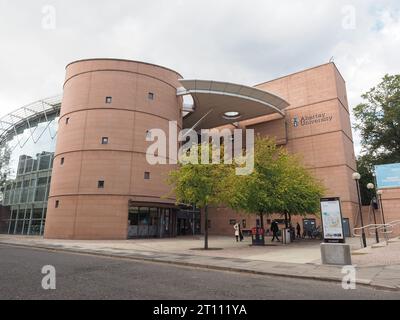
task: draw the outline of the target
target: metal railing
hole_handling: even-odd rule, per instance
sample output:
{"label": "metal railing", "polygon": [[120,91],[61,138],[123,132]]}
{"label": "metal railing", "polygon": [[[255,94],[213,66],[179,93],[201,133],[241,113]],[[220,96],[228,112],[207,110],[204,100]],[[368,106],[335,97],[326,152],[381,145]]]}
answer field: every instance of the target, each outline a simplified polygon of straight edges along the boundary
{"label": "metal railing", "polygon": [[[400,225],[400,220],[395,220],[385,224],[370,224],[362,227],[354,228],[353,229],[353,236],[356,237],[360,237],[361,247],[363,247],[362,238],[362,232],[364,229],[364,233],[367,229],[369,234],[370,235],[374,235],[376,231],[379,233],[383,234],[386,242],[386,246],[388,243],[388,235],[392,233],[393,233],[394,226],[395,227],[399,225]],[[357,233],[360,232],[361,230],[361,233]]]}

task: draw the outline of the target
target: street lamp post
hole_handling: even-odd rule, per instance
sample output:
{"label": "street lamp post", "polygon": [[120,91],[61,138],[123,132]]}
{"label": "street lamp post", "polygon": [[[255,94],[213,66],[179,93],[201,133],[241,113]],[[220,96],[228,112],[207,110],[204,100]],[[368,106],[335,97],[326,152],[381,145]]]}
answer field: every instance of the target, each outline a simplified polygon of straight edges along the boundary
{"label": "street lamp post", "polygon": [[[373,199],[371,199],[371,201],[370,206],[372,207],[374,220],[375,228],[375,234],[377,243],[379,243],[379,238],[377,224],[376,220],[375,209],[373,205]],[[370,190],[371,190],[371,193],[373,193],[372,190],[375,188],[374,184],[372,183],[368,183],[367,185],[367,189]]]}
{"label": "street lamp post", "polygon": [[379,201],[381,210],[382,219],[384,226],[384,231],[386,234],[386,225],[384,213],[383,207],[382,196],[383,191],[382,190],[378,190],[377,193],[379,197]]}
{"label": "street lamp post", "polygon": [[361,176],[358,172],[354,172],[352,176],[352,179],[355,180],[357,189],[358,200],[359,212],[360,217],[361,221],[362,233],[362,237],[363,247],[365,247],[367,246],[363,219],[361,205],[361,199],[360,194],[359,181],[361,177]]}

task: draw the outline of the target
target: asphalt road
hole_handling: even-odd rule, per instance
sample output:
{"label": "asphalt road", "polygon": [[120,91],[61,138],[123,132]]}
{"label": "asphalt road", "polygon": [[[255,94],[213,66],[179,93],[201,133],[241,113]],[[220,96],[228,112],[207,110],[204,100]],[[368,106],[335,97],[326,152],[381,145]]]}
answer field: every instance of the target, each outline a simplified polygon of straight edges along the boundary
{"label": "asphalt road", "polygon": [[[225,272],[175,266],[164,264],[141,262],[116,258],[111,258],[32,249],[0,245],[0,299],[155,299],[181,300],[186,299],[202,300],[217,299],[228,300],[241,299],[353,299],[400,299],[400,292],[377,290],[363,286],[357,286],[357,290],[343,290],[341,284],[329,282],[251,275],[241,273]],[[44,290],[41,285],[43,275],[40,270],[46,265],[53,265],[56,270],[56,290]]]}

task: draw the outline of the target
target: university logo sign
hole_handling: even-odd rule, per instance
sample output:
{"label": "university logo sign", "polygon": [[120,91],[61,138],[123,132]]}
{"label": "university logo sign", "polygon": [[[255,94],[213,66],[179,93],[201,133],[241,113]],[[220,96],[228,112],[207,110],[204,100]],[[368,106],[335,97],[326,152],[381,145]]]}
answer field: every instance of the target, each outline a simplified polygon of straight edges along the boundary
{"label": "university logo sign", "polygon": [[295,127],[311,125],[317,124],[321,124],[329,122],[331,122],[333,118],[333,115],[325,113],[316,113],[316,114],[301,116],[301,118],[297,117],[297,116],[293,118],[293,126]]}

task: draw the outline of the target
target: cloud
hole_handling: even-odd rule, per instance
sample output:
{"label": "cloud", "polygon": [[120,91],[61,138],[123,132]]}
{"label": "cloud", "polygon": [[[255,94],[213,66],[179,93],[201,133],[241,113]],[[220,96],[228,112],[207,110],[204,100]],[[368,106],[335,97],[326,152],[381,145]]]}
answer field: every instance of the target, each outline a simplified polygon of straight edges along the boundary
{"label": "cloud", "polygon": [[[77,59],[96,57],[112,57],[146,61],[164,65],[178,71],[185,77],[224,80],[252,85],[326,62],[333,56],[338,67],[346,80],[350,105],[353,106],[360,102],[360,95],[378,82],[385,73],[399,73],[400,65],[398,54],[400,42],[400,3],[396,0],[383,0],[379,2],[371,0],[279,1],[251,0],[247,1],[229,0],[153,0],[148,2],[127,0],[106,1],[74,0],[68,1],[54,0],[22,1],[0,0],[0,36],[2,43],[0,54],[0,116],[32,101],[61,92],[66,64]],[[42,11],[47,4],[55,8],[55,29],[43,29],[43,19],[47,16]],[[355,20],[354,28],[348,28],[348,14],[354,8]],[[355,133],[356,146],[359,152],[359,138]]]}

